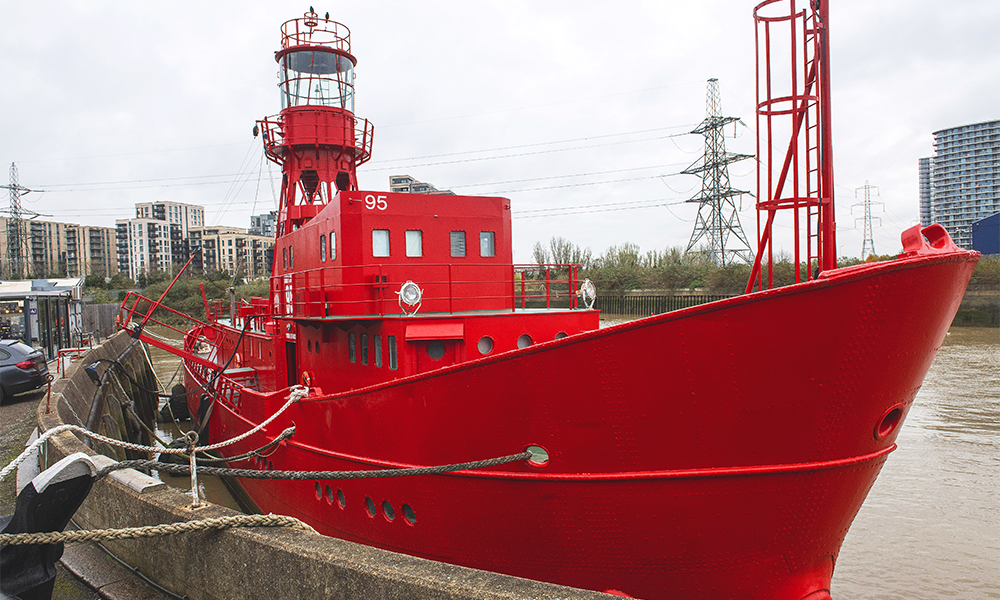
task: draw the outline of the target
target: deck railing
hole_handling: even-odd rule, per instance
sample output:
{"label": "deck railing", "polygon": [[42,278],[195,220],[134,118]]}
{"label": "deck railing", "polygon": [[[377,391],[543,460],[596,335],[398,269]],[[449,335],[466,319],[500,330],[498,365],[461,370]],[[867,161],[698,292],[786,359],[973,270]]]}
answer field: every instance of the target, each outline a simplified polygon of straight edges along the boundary
{"label": "deck railing", "polygon": [[528,308],[575,309],[584,306],[579,298],[579,265],[420,264],[380,264],[344,267],[323,267],[272,278],[271,293],[277,314],[285,316],[320,318],[335,316],[387,315],[401,313],[397,292],[405,282],[412,281],[422,290],[422,312],[448,312],[487,310],[511,310]]}

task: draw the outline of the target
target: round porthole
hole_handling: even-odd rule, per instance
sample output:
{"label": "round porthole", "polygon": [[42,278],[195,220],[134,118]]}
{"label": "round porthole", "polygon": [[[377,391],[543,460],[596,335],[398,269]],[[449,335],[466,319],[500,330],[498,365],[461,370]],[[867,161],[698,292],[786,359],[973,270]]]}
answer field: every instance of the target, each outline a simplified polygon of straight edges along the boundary
{"label": "round porthole", "polygon": [[549,453],[545,448],[535,445],[530,445],[524,449],[532,455],[528,460],[528,464],[534,467],[546,467],[549,463]]}
{"label": "round porthole", "polygon": [[387,520],[392,521],[395,519],[395,512],[390,502],[386,500],[382,504],[383,512]]}
{"label": "round porthole", "polygon": [[521,349],[529,347],[532,343],[532,338],[527,334],[523,334],[518,338],[517,343],[517,348]]}
{"label": "round porthole", "polygon": [[566,332],[559,332],[555,335],[554,339],[559,340],[569,336]]}
{"label": "round porthole", "polygon": [[337,494],[337,503],[341,509],[345,508],[346,504],[346,499],[344,493],[341,489],[338,489]]}
{"label": "round porthole", "polygon": [[483,336],[479,341],[477,347],[480,354],[485,355],[489,354],[493,350],[494,344],[493,339],[488,336]]}
{"label": "round porthole", "polygon": [[367,512],[370,517],[374,517],[376,513],[376,508],[374,502],[370,497],[365,497],[365,503]]}
{"label": "round porthole", "polygon": [[326,486],[325,489],[325,494],[327,502],[331,504],[333,503],[333,494],[332,490],[330,486]]}
{"label": "round porthole", "polygon": [[323,497],[321,484],[317,481],[315,484],[315,491],[317,500],[319,500]]}
{"label": "round porthole", "polygon": [[402,510],[405,520],[411,525],[415,524],[416,520],[415,512],[411,506],[407,504],[402,504]]}
{"label": "round porthole", "polygon": [[903,405],[897,404],[885,412],[876,425],[874,435],[877,440],[881,440],[889,436],[894,432],[901,422],[903,417]]}
{"label": "round porthole", "polygon": [[440,359],[444,356],[445,352],[445,346],[443,342],[438,341],[434,341],[429,343],[427,347],[427,353],[430,358],[436,360]]}

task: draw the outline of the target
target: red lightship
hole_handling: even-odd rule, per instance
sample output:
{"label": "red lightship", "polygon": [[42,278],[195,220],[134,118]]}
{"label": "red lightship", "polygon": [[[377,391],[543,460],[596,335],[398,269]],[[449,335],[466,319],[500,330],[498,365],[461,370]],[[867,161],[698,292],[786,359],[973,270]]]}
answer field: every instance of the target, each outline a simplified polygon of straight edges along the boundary
{"label": "red lightship", "polygon": [[[189,395],[190,411],[205,420],[212,443],[249,431],[280,410],[294,384],[308,385],[308,395],[277,416],[272,424],[224,451],[233,457],[263,446],[294,423],[295,433],[267,457],[232,461],[232,467],[289,470],[363,470],[459,463],[531,451],[533,458],[482,470],[402,478],[335,481],[242,480],[242,487],[261,511],[295,515],[326,535],[441,561],[594,590],[617,590],[638,598],[828,599],[833,569],[842,541],[885,460],[962,297],[979,255],[956,248],[940,226],[905,231],[899,259],[838,269],[835,262],[826,7],[792,11],[769,17],[779,0],[769,0],[754,12],[765,51],[783,30],[804,64],[793,65],[790,92],[776,93],[768,64],[759,69],[758,130],[769,135],[760,156],[757,262],[746,295],[599,329],[593,289],[573,265],[513,265],[510,202],[500,198],[359,191],[355,168],[370,158],[373,127],[354,116],[353,58],[347,27],[312,14],[284,23],[278,60],[282,111],[259,122],[268,158],[281,165],[283,176],[270,298],[241,305],[233,322],[211,316],[189,330],[182,353],[188,391],[210,382],[211,393]],[[799,284],[769,290],[771,233],[778,214],[792,216]],[[770,138],[788,132],[787,146]]]}

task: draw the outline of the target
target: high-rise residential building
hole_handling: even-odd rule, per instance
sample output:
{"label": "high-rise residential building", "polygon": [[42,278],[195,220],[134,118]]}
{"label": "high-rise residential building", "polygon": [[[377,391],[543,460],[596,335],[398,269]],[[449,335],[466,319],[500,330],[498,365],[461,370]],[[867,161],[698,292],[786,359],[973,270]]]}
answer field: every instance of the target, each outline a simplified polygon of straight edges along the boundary
{"label": "high-rise residential building", "polygon": [[116,228],[98,227],[70,224],[65,227],[66,239],[66,273],[68,277],[85,277],[89,275],[98,275],[108,277],[118,274],[116,254]]}
{"label": "high-rise residential building", "polygon": [[390,191],[398,193],[438,194],[449,195],[454,195],[454,192],[447,190],[439,190],[431,184],[418,181],[407,175],[395,175],[390,177]]}
{"label": "high-rise residential building", "polygon": [[919,214],[921,227],[926,227],[933,224],[933,220],[931,206],[931,175],[932,159],[928,157],[918,159],[918,174]]}
{"label": "high-rise residential building", "polygon": [[[115,229],[111,228],[35,220],[25,222],[25,232],[27,236],[27,259],[22,277],[44,278],[49,276],[66,277],[83,277],[94,274],[110,276],[118,272],[115,257]],[[0,217],[0,262],[6,261],[7,243],[6,237],[8,217]]]}
{"label": "high-rise residential building", "polygon": [[[929,164],[929,221],[939,223],[945,227],[957,245],[968,249],[972,249],[972,223],[1000,212],[1000,121],[990,121],[934,131],[934,156],[929,159],[920,159],[919,166],[922,170],[926,160]],[[926,212],[924,208],[925,201],[921,187],[921,224],[925,223]],[[920,184],[924,186],[924,175],[922,171]]]}
{"label": "high-rise residential building", "polygon": [[134,279],[153,270],[173,272],[173,264],[186,262],[188,258],[188,233],[192,228],[204,226],[204,207],[174,202],[153,202],[135,204],[136,218],[116,220],[117,260],[119,270]]}
{"label": "high-rise residential building", "polygon": [[259,215],[251,216],[251,226],[248,233],[273,238],[276,236],[277,211],[271,211],[268,213],[264,213]]}
{"label": "high-rise residential building", "polygon": [[192,252],[201,247],[201,252],[194,260],[194,267],[202,272],[225,271],[232,276],[238,276],[248,279],[268,277],[272,274],[274,237],[253,234],[244,229],[221,226],[214,227],[192,228],[189,234],[189,244]]}

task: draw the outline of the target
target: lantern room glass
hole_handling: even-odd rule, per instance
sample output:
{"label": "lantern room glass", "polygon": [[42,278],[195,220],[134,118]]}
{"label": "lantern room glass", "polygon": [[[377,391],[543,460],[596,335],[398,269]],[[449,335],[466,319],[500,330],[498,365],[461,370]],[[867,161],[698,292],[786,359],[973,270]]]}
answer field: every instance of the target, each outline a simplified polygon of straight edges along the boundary
{"label": "lantern room glass", "polygon": [[324,106],[344,109],[350,112],[354,112],[354,64],[351,58],[342,54],[312,49],[286,53],[279,62],[279,87],[281,91],[282,109],[301,106]]}

